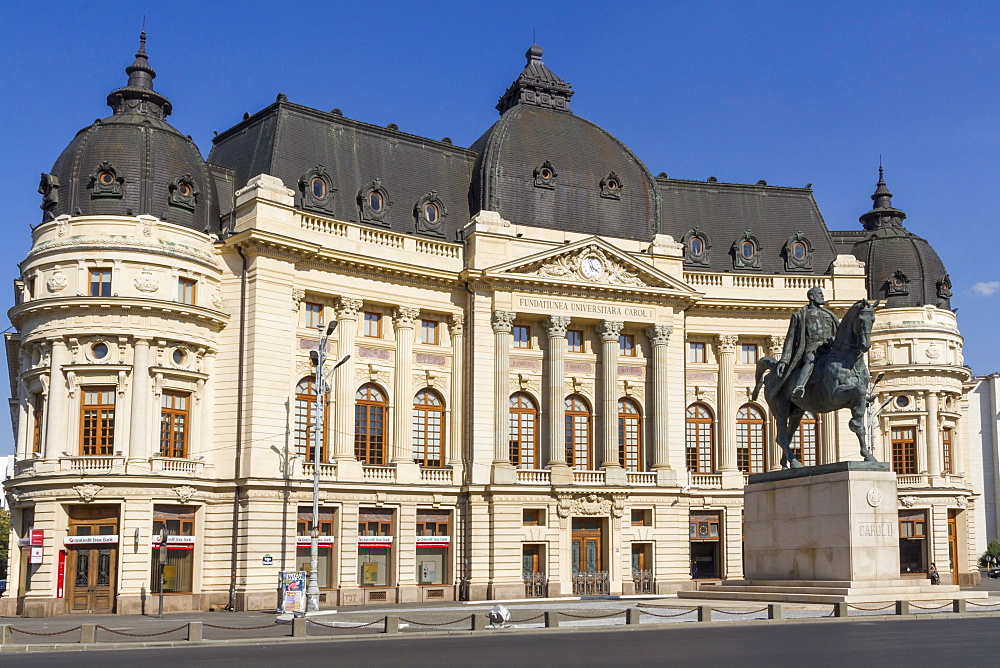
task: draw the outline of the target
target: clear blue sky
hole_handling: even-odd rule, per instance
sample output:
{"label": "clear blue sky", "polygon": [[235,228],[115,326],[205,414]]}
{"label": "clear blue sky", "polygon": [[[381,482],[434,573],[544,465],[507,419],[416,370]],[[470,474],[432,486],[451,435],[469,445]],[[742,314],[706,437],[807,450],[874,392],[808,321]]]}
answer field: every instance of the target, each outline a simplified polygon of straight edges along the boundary
{"label": "clear blue sky", "polygon": [[[663,171],[674,177],[795,186],[810,184],[830,229],[859,229],[858,216],[870,208],[881,153],[895,206],[908,212],[907,227],[935,245],[952,276],[967,360],[977,375],[1000,371],[1000,350],[995,341],[1000,282],[1000,160],[1000,69],[998,4],[982,2],[589,2],[355,2],[276,3],[251,1],[236,3],[54,2],[8,13],[1,47],[3,104],[0,108],[0,182],[5,183],[5,243],[0,249],[0,280],[12,281],[29,246],[29,224],[40,222],[38,180],[78,130],[110,112],[103,99],[123,83],[145,13],[150,61],[158,73],[155,86],[172,100],[175,110],[169,121],[208,154],[213,130],[222,131],[285,93],[291,101],[321,109],[341,108],[346,116],[379,125],[395,122],[403,131],[468,146],[496,120],[495,101],[521,70],[534,31],[548,67],[574,86],[573,112],[606,128],[630,146],[654,174]],[[0,428],[0,452],[11,451],[9,428]]]}

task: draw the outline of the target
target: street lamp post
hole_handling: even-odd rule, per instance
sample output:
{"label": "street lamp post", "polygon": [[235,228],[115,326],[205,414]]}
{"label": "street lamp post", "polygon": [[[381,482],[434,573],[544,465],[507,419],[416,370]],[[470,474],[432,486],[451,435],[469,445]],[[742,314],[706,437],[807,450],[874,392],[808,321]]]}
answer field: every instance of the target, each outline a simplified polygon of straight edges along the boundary
{"label": "street lamp post", "polygon": [[[319,611],[318,558],[319,516],[319,490],[322,441],[325,426],[323,418],[325,398],[330,390],[329,376],[324,376],[324,367],[329,337],[339,324],[336,320],[331,320],[324,331],[322,321],[317,325],[320,335],[317,349],[309,352],[315,371],[315,421],[313,455],[313,490],[312,525],[310,531],[310,570],[307,591],[307,611]],[[330,377],[336,369],[349,359],[350,355],[345,353],[329,372]]]}

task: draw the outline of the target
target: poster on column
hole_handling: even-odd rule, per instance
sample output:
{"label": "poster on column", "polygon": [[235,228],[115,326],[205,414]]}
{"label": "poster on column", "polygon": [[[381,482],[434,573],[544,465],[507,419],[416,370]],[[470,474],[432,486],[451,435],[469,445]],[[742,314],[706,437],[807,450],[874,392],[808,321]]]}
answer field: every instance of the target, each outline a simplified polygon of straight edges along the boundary
{"label": "poster on column", "polygon": [[305,595],[306,583],[306,573],[303,571],[293,571],[291,572],[281,572],[280,579],[282,608],[281,612],[286,613],[306,613],[306,599]]}

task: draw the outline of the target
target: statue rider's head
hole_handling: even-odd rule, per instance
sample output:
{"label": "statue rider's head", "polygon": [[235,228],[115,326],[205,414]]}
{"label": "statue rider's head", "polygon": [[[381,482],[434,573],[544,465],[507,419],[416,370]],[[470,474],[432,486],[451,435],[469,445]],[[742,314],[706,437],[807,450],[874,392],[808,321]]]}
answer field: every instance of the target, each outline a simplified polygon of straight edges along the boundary
{"label": "statue rider's head", "polygon": [[811,304],[817,305],[821,305],[826,303],[826,301],[822,289],[818,287],[814,287],[807,292],[807,296]]}

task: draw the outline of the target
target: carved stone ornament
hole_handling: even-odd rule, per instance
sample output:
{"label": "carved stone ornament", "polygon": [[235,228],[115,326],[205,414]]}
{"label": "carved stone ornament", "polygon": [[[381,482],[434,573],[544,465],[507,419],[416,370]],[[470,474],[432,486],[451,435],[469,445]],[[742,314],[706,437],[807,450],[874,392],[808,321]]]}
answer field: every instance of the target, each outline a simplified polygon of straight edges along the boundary
{"label": "carved stone ornament", "polygon": [[392,312],[393,321],[395,329],[413,329],[420,312],[420,308],[400,306],[394,308]]}
{"label": "carved stone ornament", "polygon": [[299,310],[300,305],[304,298],[306,293],[304,289],[298,288],[293,288],[291,296],[292,296],[292,310],[296,312]]}
{"label": "carved stone ornament", "polygon": [[335,305],[335,313],[338,320],[345,320],[349,319],[356,320],[360,311],[363,306],[363,300],[346,297],[337,298]]}
{"label": "carved stone ornament", "polygon": [[68,231],[69,224],[68,217],[59,217],[56,221],[57,236],[62,237],[66,235]]}
{"label": "carved stone ornament", "polygon": [[504,332],[509,333],[512,331],[513,323],[517,315],[515,312],[498,310],[493,312],[491,321],[494,332]]}
{"label": "carved stone ornament", "polygon": [[866,501],[871,507],[876,508],[882,504],[883,496],[882,491],[878,488],[873,487],[866,493]]}
{"label": "carved stone ornament", "polygon": [[55,265],[53,273],[49,277],[46,282],[47,290],[51,293],[56,293],[61,291],[67,287],[68,283],[67,277],[63,274],[58,265]]}
{"label": "carved stone ornament", "polygon": [[212,292],[210,297],[210,301],[215,309],[220,310],[224,307],[224,300],[219,290],[217,289]]}
{"label": "carved stone ornament", "polygon": [[177,495],[178,499],[182,504],[186,504],[198,490],[190,486],[184,486],[177,486],[172,488],[172,491]]}
{"label": "carved stone ornament", "polygon": [[87,503],[91,502],[104,488],[101,486],[88,483],[89,484],[78,485],[73,487],[83,501]]}
{"label": "carved stone ornament", "polygon": [[720,353],[735,353],[738,342],[738,335],[726,334],[720,334],[716,336],[716,344]]}
{"label": "carved stone ornament", "polygon": [[459,336],[464,333],[464,314],[451,314],[448,320],[449,332],[452,337]]}
{"label": "carved stone ornament", "polygon": [[196,208],[198,195],[199,197],[200,191],[198,190],[191,174],[187,173],[174,179],[168,186],[169,192],[169,204],[181,208],[192,211]]}
{"label": "carved stone ornament", "polygon": [[918,499],[914,496],[910,495],[911,496],[905,496],[900,498],[900,502],[904,507],[909,508],[913,506],[917,503]]}
{"label": "carved stone ornament", "polygon": [[646,334],[653,346],[668,345],[670,336],[673,331],[673,327],[669,325],[655,325],[646,329]]}
{"label": "carved stone ornament", "polygon": [[925,351],[926,357],[930,360],[934,360],[938,359],[941,355],[941,351],[939,347],[932,344],[927,347]]}
{"label": "carved stone ornament", "polygon": [[611,500],[596,494],[590,494],[573,499],[569,508],[571,514],[578,516],[595,516],[610,515],[613,505]]}
{"label": "carved stone ornament", "polygon": [[150,267],[144,266],[140,275],[135,278],[134,285],[137,290],[144,293],[153,293],[157,291],[159,286],[158,281],[154,278]]}
{"label": "carved stone ornament", "polygon": [[780,357],[783,351],[784,344],[785,340],[785,336],[770,336],[767,338],[769,355],[776,358]]}
{"label": "carved stone ornament", "polygon": [[369,185],[359,190],[356,196],[362,222],[374,223],[383,225],[387,225],[386,218],[391,202],[385,189],[382,185],[381,179],[376,178]]}
{"label": "carved stone ornament", "polygon": [[552,338],[565,338],[569,326],[572,318],[565,316],[549,316],[544,322],[544,326],[549,337]]}
{"label": "carved stone ornament", "polygon": [[956,496],[955,502],[958,508],[965,509],[968,504],[967,498],[964,496]]}
{"label": "carved stone ornament", "polygon": [[870,351],[870,356],[873,361],[880,361],[885,359],[886,355],[884,347],[879,344],[872,347]]}
{"label": "carved stone ornament", "polygon": [[626,285],[644,287],[650,285],[636,273],[632,271],[616,258],[610,256],[598,245],[591,245],[563,255],[545,259],[517,269],[517,273],[545,277],[559,278],[614,285]]}
{"label": "carved stone ornament", "polygon": [[624,327],[624,323],[620,321],[614,321],[606,320],[600,322],[597,327],[597,330],[602,341],[618,341],[622,330]]}

